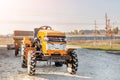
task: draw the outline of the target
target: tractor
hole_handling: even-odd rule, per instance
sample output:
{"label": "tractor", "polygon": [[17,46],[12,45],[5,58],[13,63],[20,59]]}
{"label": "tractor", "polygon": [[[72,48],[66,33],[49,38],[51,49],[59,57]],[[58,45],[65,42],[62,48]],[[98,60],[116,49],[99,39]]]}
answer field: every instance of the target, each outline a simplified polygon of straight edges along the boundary
{"label": "tractor", "polygon": [[65,33],[53,30],[50,26],[43,26],[39,28],[36,29],[38,30],[34,31],[34,34],[37,34],[33,36],[35,37],[34,38],[24,37],[23,41],[22,42],[21,49],[20,53],[21,51],[22,67],[23,68],[27,68],[28,70],[28,75],[35,75],[36,67],[36,62],[39,61],[49,61],[54,63],[56,67],[62,67],[64,63],[67,67],[67,69],[70,74],[76,74],[76,72],[78,69],[78,60],[77,55],[75,51],[75,49],[71,48],[67,49],[66,46],[66,44],[67,42]]}

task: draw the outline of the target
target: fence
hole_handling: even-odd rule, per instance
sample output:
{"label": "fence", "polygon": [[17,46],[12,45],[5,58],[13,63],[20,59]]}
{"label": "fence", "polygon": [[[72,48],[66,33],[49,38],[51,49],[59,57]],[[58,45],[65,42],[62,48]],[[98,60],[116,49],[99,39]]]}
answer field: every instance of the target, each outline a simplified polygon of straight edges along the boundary
{"label": "fence", "polygon": [[110,37],[106,36],[95,36],[97,37],[93,36],[69,36],[68,35],[67,40],[105,40],[116,39],[120,39],[120,36],[114,36]]}

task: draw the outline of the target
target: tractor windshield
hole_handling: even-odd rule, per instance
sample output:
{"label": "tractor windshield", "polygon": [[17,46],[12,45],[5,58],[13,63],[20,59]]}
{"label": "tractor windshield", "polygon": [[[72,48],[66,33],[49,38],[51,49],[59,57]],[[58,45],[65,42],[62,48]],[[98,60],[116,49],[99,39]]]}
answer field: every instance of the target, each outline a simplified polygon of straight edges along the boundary
{"label": "tractor windshield", "polygon": [[66,37],[64,37],[58,36],[60,37],[56,36],[49,36],[45,37],[45,40],[48,42],[66,42]]}

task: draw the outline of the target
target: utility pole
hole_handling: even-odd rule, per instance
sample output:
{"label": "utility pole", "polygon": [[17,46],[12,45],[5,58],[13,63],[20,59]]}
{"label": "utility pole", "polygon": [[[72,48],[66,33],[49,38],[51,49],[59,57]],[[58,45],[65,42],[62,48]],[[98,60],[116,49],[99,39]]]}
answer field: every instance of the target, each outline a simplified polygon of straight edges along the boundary
{"label": "utility pole", "polygon": [[95,26],[95,37],[96,35],[96,29],[97,31],[96,27],[97,29],[96,24],[96,19],[94,24]]}
{"label": "utility pole", "polygon": [[106,27],[106,35],[107,37],[108,29],[108,20],[107,13],[105,13],[105,17],[106,23],[105,22],[106,26],[105,29]]}
{"label": "utility pole", "polygon": [[96,48],[96,32],[97,31],[96,27],[97,29],[96,24],[96,19],[94,22],[95,28],[94,39],[94,45]]}
{"label": "utility pole", "polygon": [[106,25],[106,30],[107,28],[108,21],[107,23],[108,20],[107,17],[107,13],[105,13]]}
{"label": "utility pole", "polygon": [[112,48],[112,33],[110,25],[110,19],[108,19],[107,14],[106,12],[105,16],[106,24],[106,36],[109,36],[110,37],[109,44],[110,48]]}

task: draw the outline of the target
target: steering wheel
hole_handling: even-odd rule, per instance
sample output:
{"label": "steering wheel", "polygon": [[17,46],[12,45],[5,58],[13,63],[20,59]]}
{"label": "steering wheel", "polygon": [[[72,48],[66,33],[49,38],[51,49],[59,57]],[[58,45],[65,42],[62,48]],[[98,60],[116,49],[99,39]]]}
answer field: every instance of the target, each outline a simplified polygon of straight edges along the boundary
{"label": "steering wheel", "polygon": [[40,30],[51,30],[53,29],[49,26],[43,26],[38,29]]}

